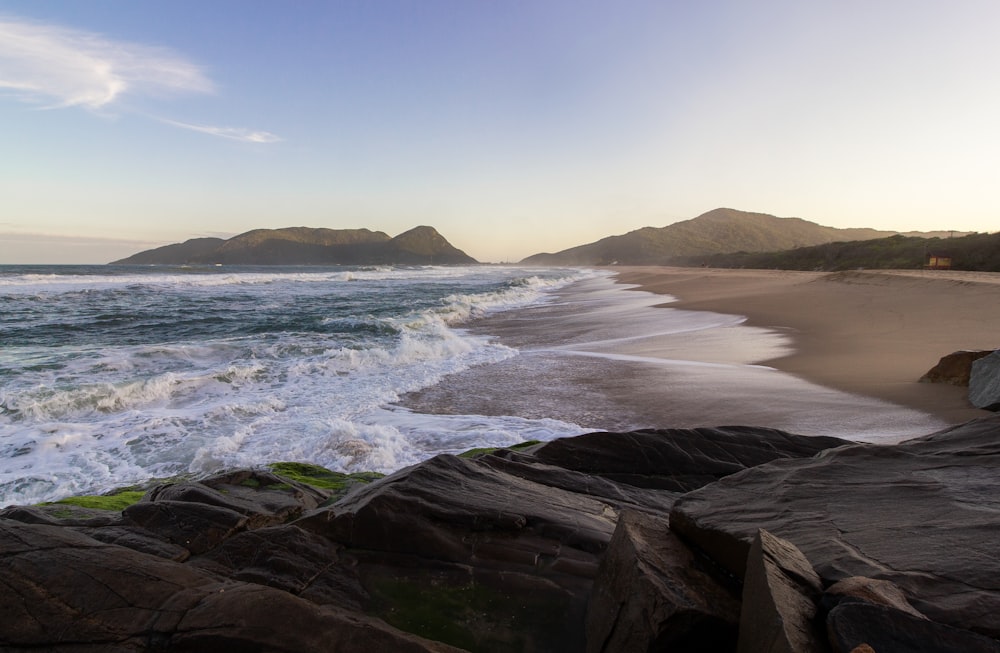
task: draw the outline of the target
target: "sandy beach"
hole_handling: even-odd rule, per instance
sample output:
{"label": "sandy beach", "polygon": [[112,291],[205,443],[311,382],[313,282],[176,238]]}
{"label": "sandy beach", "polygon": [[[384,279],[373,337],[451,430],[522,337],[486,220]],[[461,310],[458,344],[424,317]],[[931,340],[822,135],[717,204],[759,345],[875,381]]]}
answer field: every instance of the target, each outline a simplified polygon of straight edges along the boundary
{"label": "sandy beach", "polygon": [[617,269],[617,280],[645,291],[674,296],[669,307],[746,315],[748,324],[788,332],[795,351],[764,363],[823,385],[884,400],[933,414],[953,424],[989,414],[968,405],[965,388],[916,382],[943,355],[962,349],[994,349],[1000,347],[1000,275],[992,273],[920,270],[817,272],[640,267]]}
{"label": "sandy beach", "polygon": [[777,428],[797,433],[891,443],[989,414],[970,406],[964,388],[916,382],[941,356],[960,349],[992,349],[1000,345],[993,325],[1000,323],[1000,274],[876,272],[823,273],[654,267],[615,268],[603,271],[607,275],[572,285],[547,305],[486,317],[468,328],[517,349],[518,355],[504,362],[470,369],[402,399],[401,405],[419,412],[474,415],[511,415],[535,419],[551,418],[579,425],[584,429],[688,428],[736,424]]}

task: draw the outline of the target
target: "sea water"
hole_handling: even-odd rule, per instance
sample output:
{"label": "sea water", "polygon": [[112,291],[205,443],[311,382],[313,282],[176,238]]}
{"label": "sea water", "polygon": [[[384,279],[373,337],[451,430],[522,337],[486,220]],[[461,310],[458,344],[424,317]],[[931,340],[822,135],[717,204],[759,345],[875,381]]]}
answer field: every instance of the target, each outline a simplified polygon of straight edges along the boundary
{"label": "sea water", "polygon": [[260,465],[276,461],[306,461],[341,471],[392,471],[435,454],[578,434],[582,427],[566,421],[499,416],[418,414],[394,404],[402,394],[432,386],[451,374],[517,356],[517,350],[463,329],[471,319],[546,302],[555,290],[599,272],[563,269],[534,269],[493,266],[443,267],[279,267],[0,266],[0,506],[45,501],[183,474],[202,475],[228,468]]}

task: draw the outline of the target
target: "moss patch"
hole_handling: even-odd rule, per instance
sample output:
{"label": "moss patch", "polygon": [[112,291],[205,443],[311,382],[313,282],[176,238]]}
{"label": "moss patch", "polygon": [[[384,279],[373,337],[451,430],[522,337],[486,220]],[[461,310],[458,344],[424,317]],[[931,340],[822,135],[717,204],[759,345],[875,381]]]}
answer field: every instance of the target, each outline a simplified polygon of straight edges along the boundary
{"label": "moss patch", "polygon": [[70,505],[84,508],[114,511],[121,511],[142,499],[145,494],[143,490],[123,490],[105,495],[88,495],[65,498],[54,502],[42,504],[43,505]]}
{"label": "moss patch", "polygon": [[513,445],[509,447],[475,448],[458,454],[459,457],[466,458],[473,458],[480,455],[489,454],[502,449],[517,451],[529,448],[533,446],[541,443],[541,441],[535,440],[531,440]]}
{"label": "moss patch", "polygon": [[289,462],[270,463],[269,468],[274,474],[289,480],[319,488],[333,491],[333,498],[338,498],[344,495],[351,489],[356,486],[370,483],[383,477],[385,475],[374,472],[360,472],[348,474],[329,470],[321,466],[305,463]]}

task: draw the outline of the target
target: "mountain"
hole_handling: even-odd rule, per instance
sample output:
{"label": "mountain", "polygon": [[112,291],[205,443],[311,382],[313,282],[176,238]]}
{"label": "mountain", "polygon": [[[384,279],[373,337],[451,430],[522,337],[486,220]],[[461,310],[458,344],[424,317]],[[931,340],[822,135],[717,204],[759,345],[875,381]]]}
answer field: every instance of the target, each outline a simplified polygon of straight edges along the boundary
{"label": "mountain", "polygon": [[920,269],[928,264],[930,256],[947,257],[951,269],[962,270],[1000,272],[1000,233],[977,233],[950,237],[914,237],[900,234],[885,238],[851,242],[837,242],[783,251],[750,253],[746,252],[726,253],[695,257],[682,257],[672,260],[672,265],[685,266],[707,265],[711,267],[835,271],[863,268],[872,269]]}
{"label": "mountain", "polygon": [[392,238],[382,232],[359,229],[336,230],[321,228],[294,227],[277,229],[257,229],[226,239],[200,238],[137,253],[111,264],[155,265],[190,264],[266,265],[407,264],[469,264],[477,261],[452,245],[432,227],[420,226]]}
{"label": "mountain", "polygon": [[798,218],[781,218],[766,214],[746,212],[727,208],[719,208],[696,217],[660,228],[646,227],[622,235],[607,237],[596,242],[571,248],[554,254],[544,253],[531,256],[521,262],[527,264],[560,265],[631,264],[664,264],[679,256],[697,256],[733,252],[759,252],[783,250],[838,241],[858,241],[890,236],[897,232],[861,228],[841,229],[824,226]]}

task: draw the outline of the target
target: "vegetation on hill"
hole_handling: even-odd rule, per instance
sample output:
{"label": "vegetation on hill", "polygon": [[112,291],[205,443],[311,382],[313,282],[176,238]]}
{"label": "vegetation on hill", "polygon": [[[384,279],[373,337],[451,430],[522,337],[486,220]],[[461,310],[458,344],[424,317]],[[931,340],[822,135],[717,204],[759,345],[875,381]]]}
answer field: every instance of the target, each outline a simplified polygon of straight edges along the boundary
{"label": "vegetation on hill", "polygon": [[729,252],[761,252],[782,250],[837,241],[870,239],[888,236],[896,232],[879,231],[872,229],[840,229],[824,226],[797,218],[781,218],[770,215],[720,208],[691,219],[660,228],[646,227],[618,236],[613,236],[553,254],[539,254],[526,258],[523,263],[550,265],[639,264],[669,264],[674,257],[701,256]]}
{"label": "vegetation on hill", "polygon": [[769,269],[811,270],[835,271],[861,268],[880,269],[919,269],[927,266],[930,256],[949,257],[952,269],[1000,272],[1000,233],[986,234],[977,233],[953,238],[924,238],[899,235],[867,241],[839,242],[775,252],[743,252],[674,258],[671,265],[732,268],[737,267]]}
{"label": "vegetation on hill", "polygon": [[466,264],[477,262],[452,245],[432,227],[419,226],[391,239],[386,233],[361,229],[340,230],[300,227],[252,230],[229,239],[202,238],[145,251],[117,261],[112,264],[161,265],[191,264],[274,265]]}

